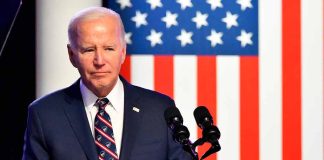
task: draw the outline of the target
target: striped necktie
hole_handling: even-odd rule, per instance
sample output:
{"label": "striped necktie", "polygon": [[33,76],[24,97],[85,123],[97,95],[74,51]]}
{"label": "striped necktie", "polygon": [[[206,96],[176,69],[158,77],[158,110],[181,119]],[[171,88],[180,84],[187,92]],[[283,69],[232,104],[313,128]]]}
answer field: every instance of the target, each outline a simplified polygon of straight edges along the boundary
{"label": "striped necktie", "polygon": [[116,151],[116,146],[114,138],[112,125],[111,122],[110,117],[106,111],[105,112],[105,107],[108,105],[109,101],[106,97],[102,99],[98,99],[95,104],[98,108],[98,113],[96,114],[95,121],[95,142],[98,154],[98,156],[99,160],[118,160],[118,157]]}

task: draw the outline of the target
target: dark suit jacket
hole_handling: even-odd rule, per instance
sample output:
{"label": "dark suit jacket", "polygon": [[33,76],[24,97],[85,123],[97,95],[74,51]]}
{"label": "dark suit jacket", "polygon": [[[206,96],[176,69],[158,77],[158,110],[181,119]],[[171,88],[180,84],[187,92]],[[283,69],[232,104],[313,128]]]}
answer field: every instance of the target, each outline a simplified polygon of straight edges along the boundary
{"label": "dark suit jacket", "polygon": [[[29,107],[28,114],[27,127],[25,135],[25,144],[24,148],[23,159],[36,159],[43,160],[47,159],[56,160],[97,160],[98,158],[94,141],[87,118],[86,113],[81,94],[78,81],[69,87],[50,94],[35,101]],[[125,98],[124,105],[124,121],[121,150],[119,160],[142,160],[191,159],[188,153],[183,151],[180,144],[173,141],[171,132],[168,128],[163,116],[166,108],[175,105],[173,100],[164,95],[138,87],[132,85],[127,82],[121,77],[124,87]],[[134,111],[133,107],[139,108],[139,112]]]}

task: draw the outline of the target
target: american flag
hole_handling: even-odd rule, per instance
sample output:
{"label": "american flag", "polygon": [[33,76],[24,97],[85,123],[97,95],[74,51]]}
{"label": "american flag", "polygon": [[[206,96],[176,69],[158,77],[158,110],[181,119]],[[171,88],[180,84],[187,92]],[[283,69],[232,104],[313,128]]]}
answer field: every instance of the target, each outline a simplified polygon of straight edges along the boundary
{"label": "american flag", "polygon": [[[184,123],[189,129],[191,134],[190,139],[195,140],[201,136],[201,131],[197,126],[192,113],[197,106],[207,106],[222,134],[219,140],[222,147],[221,151],[209,157],[210,160],[281,160],[323,160],[323,81],[323,0],[266,0],[262,1],[252,0],[147,0],[143,1],[127,0],[108,1],[107,7],[111,8],[120,14],[125,26],[128,55],[121,71],[122,75],[133,84],[164,93],[175,99],[176,104],[184,118]],[[209,148],[208,144],[198,148],[198,152],[200,156]]]}

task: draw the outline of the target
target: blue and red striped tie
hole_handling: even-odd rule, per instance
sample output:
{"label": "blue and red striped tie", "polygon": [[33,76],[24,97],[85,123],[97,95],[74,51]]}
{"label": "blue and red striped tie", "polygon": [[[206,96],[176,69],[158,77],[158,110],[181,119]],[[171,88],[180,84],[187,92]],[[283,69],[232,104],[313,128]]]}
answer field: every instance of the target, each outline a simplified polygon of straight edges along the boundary
{"label": "blue and red striped tie", "polygon": [[118,160],[118,156],[116,152],[116,146],[114,138],[112,125],[111,122],[110,117],[106,111],[105,112],[105,107],[108,105],[109,101],[106,97],[102,99],[98,99],[95,104],[96,107],[97,105],[99,110],[96,115],[95,120],[95,142],[98,154],[98,156],[99,160]]}

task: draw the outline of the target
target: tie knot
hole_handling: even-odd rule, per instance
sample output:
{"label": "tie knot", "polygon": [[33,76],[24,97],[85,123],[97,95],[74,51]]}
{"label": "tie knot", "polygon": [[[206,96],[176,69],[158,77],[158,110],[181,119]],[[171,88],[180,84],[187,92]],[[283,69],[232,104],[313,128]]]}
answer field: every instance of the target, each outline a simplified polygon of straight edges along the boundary
{"label": "tie knot", "polygon": [[101,99],[97,99],[95,105],[96,106],[97,106],[102,109],[106,108],[105,107],[109,102],[110,101],[106,98],[99,98]]}

